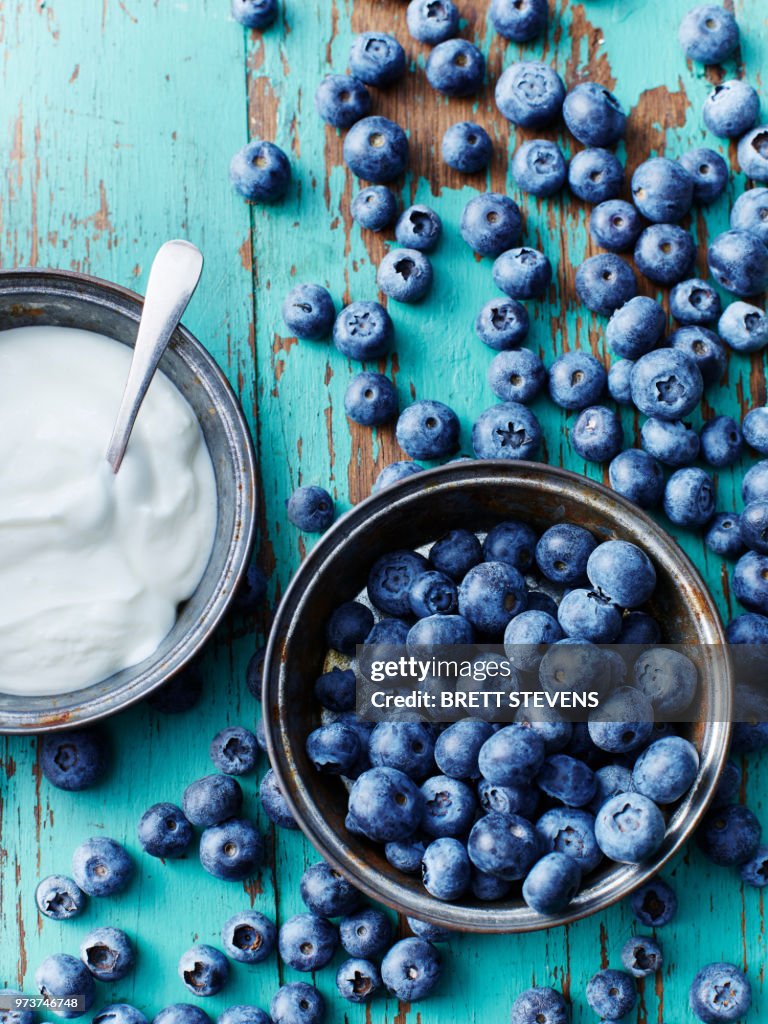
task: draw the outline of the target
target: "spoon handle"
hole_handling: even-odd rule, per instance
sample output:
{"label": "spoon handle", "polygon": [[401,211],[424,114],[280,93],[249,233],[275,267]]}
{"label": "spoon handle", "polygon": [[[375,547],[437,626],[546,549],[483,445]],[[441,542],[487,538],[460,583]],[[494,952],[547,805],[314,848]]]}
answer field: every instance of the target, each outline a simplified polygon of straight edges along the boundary
{"label": "spoon handle", "polygon": [[201,252],[192,244],[183,240],[171,240],[162,245],[156,255],[151,268],[130,369],[106,457],[115,474],[120,468],[138,412],[162,355],[194,292],[202,272],[203,260]]}

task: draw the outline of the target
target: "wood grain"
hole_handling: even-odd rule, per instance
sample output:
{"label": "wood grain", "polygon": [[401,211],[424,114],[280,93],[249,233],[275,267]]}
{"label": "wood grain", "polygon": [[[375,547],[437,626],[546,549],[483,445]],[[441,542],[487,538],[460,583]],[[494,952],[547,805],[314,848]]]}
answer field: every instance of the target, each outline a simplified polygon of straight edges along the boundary
{"label": "wood grain", "polygon": [[[3,174],[0,178],[0,257],[3,265],[51,265],[85,270],[142,290],[152,253],[168,237],[187,236],[204,249],[207,271],[185,322],[222,362],[255,428],[261,475],[259,560],[274,577],[270,597],[274,601],[313,542],[286,524],[283,502],[299,482],[330,487],[341,511],[367,495],[378,468],[400,455],[391,430],[350,429],[342,408],[346,383],[357,369],[328,345],[285,338],[280,315],[281,298],[296,280],[324,282],[338,302],[376,297],[375,268],[392,237],[364,237],[351,221],[348,208],[358,185],[342,165],[340,135],[322,125],[314,111],[314,91],[324,72],[344,70],[352,33],[369,28],[395,31],[413,62],[406,80],[388,91],[374,90],[374,109],[401,122],[410,134],[413,159],[401,189],[403,200],[433,204],[444,220],[444,239],[435,254],[435,290],[419,307],[389,306],[398,331],[395,350],[379,367],[394,376],[403,404],[415,397],[435,397],[456,407],[467,453],[471,422],[494,399],[484,377],[492,355],[473,334],[474,313],[494,293],[489,261],[474,259],[457,232],[462,207],[477,189],[508,191],[524,207],[527,243],[543,248],[556,266],[556,281],[546,303],[532,304],[531,346],[549,363],[563,349],[590,348],[607,361],[601,321],[576,305],[574,269],[593,250],[585,229],[587,209],[571,198],[542,202],[520,195],[509,174],[509,153],[528,133],[511,130],[493,105],[493,84],[501,69],[522,56],[552,61],[569,85],[591,77],[613,88],[631,114],[627,143],[618,150],[629,171],[651,151],[676,156],[692,145],[712,145],[733,162],[733,151],[704,132],[699,109],[714,79],[744,72],[758,85],[768,52],[768,30],[759,0],[737,0],[736,9],[745,37],[739,56],[721,72],[687,65],[677,47],[676,28],[689,0],[554,1],[548,37],[524,48],[496,39],[485,20],[486,3],[461,0],[466,34],[488,53],[489,85],[475,100],[449,101],[432,93],[423,77],[426,52],[405,33],[405,4],[387,0],[285,0],[283,16],[264,36],[244,33],[229,19],[227,0],[165,3],[149,0],[5,0],[0,6]],[[151,1015],[163,1005],[189,998],[175,974],[179,955],[195,940],[218,944],[221,923],[238,908],[254,905],[280,921],[301,909],[297,881],[314,854],[299,836],[269,830],[270,862],[253,886],[227,886],[203,875],[195,858],[167,865],[139,856],[134,827],[144,808],[157,800],[179,800],[185,784],[208,770],[207,746],[212,734],[229,722],[254,726],[259,710],[244,687],[244,664],[262,638],[267,616],[232,621],[220,630],[205,660],[206,689],[198,712],[172,719],[138,708],[110,723],[114,767],[102,786],[80,795],[54,791],[40,775],[34,741],[12,738],[0,740],[0,984],[27,984],[45,954],[75,951],[88,929],[107,922],[125,928],[137,941],[141,961],[131,980],[101,990],[102,1000],[129,1000]],[[436,998],[413,1007],[379,999],[368,1009],[339,1004],[331,969],[316,978],[332,1005],[329,1021],[445,1024],[507,1020],[513,996],[531,983],[561,986],[574,1000],[574,1024],[593,1020],[582,996],[587,978],[603,964],[617,965],[620,948],[635,926],[626,907],[615,908],[568,928],[526,937],[457,939],[446,952],[446,978]],[[723,958],[748,965],[755,989],[754,1021],[768,1017],[764,986],[765,934],[762,896],[704,862],[693,848],[666,873],[680,895],[680,917],[661,933],[667,963],[658,981],[643,984],[636,1022],[688,1021],[687,986],[700,963]],[[136,882],[124,896],[91,904],[82,919],[61,925],[37,917],[32,894],[41,875],[67,870],[79,839],[102,832],[126,842],[140,864]],[[230,155],[254,133],[273,138],[293,156],[296,182],[287,200],[275,208],[246,207],[230,191],[225,174]],[[464,118],[486,125],[496,148],[489,174],[464,178],[442,165],[438,146],[445,127]],[[737,415],[766,399],[762,357],[732,359],[725,382],[706,396],[709,408]],[[252,970],[237,966],[225,994],[199,1003],[214,1016],[233,1003],[267,1004],[277,984],[300,976],[273,960]],[[544,426],[547,459],[600,479],[602,469],[584,464],[568,446],[570,416],[542,401],[534,407]],[[731,610],[726,571],[693,534],[680,534],[680,543],[706,575],[725,615]],[[729,204],[746,184],[735,174],[727,197],[692,221],[699,244],[727,226]],[[745,763],[745,793],[760,816],[768,782],[765,766]],[[719,475],[719,508],[737,508],[740,468]],[[256,778],[247,778],[247,811],[259,819]],[[546,134],[573,152],[573,142],[560,130]],[[638,423],[624,412],[628,438]]]}

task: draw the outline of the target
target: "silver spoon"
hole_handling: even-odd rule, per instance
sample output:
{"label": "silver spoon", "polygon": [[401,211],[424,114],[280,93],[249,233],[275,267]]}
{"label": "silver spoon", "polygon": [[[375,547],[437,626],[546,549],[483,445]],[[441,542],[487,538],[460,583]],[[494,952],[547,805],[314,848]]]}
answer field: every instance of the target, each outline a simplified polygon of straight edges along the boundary
{"label": "silver spoon", "polygon": [[136,418],[160,359],[194,292],[202,272],[203,260],[201,252],[192,244],[183,240],[171,240],[162,245],[156,255],[151,268],[134,350],[128,377],[106,456],[114,474],[119,471]]}

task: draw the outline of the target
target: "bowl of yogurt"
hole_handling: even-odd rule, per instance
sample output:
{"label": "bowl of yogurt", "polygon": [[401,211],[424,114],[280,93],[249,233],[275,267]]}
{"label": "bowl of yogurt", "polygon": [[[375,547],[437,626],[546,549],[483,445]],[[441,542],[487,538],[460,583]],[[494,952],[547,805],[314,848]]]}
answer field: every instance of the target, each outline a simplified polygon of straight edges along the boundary
{"label": "bowl of yogurt", "polygon": [[223,615],[248,564],[254,531],[255,469],[249,430],[232,390],[211,356],[182,326],[176,329],[138,416],[122,466],[115,475],[105,456],[127,375],[142,308],[141,297],[114,284],[70,272],[23,270],[0,272],[0,726],[0,732],[37,732],[80,725],[110,714],[148,695],[187,663],[200,648]]}

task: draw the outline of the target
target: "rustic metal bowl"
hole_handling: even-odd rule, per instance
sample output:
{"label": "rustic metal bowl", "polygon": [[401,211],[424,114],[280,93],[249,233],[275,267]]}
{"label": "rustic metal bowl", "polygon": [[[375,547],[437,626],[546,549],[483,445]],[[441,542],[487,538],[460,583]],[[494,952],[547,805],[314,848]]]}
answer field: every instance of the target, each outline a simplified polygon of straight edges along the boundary
{"label": "rustic metal bowl", "polygon": [[[233,392],[214,360],[187,330],[178,327],[159,366],[189,402],[198,418],[214,465],[218,499],[216,538],[207,569],[194,594],[180,609],[174,628],[151,657],[97,684],[59,697],[25,697],[0,693],[0,733],[35,733],[83,725],[121,710],[161,686],[193,657],[221,619],[248,564],[255,525],[255,479],[254,456],[248,428]],[[75,327],[98,332],[132,347],[142,308],[142,297],[114,284],[72,272],[26,269],[0,272],[0,330],[32,325]]]}
{"label": "rustic metal bowl", "polygon": [[[321,538],[292,581],[277,612],[268,647],[264,677],[264,719],[270,759],[280,785],[302,830],[321,855],[368,895],[401,912],[451,928],[470,932],[523,932],[564,924],[602,909],[630,893],[669,860],[693,832],[713,794],[729,747],[732,680],[720,618],[704,583],[676,543],[656,523],[616,493],[571,472],[533,463],[466,461],[414,476],[362,502]],[[305,738],[321,717],[311,689],[322,669],[326,648],[324,625],[335,606],[356,596],[365,585],[368,569],[378,555],[405,547],[418,548],[452,527],[484,530],[507,517],[523,519],[540,529],[564,520],[579,523],[601,539],[623,538],[643,546],[657,567],[658,585],[652,604],[666,626],[668,642],[698,644],[702,721],[683,729],[700,751],[700,771],[694,787],[672,813],[663,845],[651,860],[639,866],[616,865],[595,873],[564,914],[548,918],[529,909],[520,899],[490,903],[469,899],[447,904],[428,895],[418,878],[408,877],[388,865],[382,848],[346,831],[344,824],[347,792],[340,780],[317,773],[305,755]]]}

